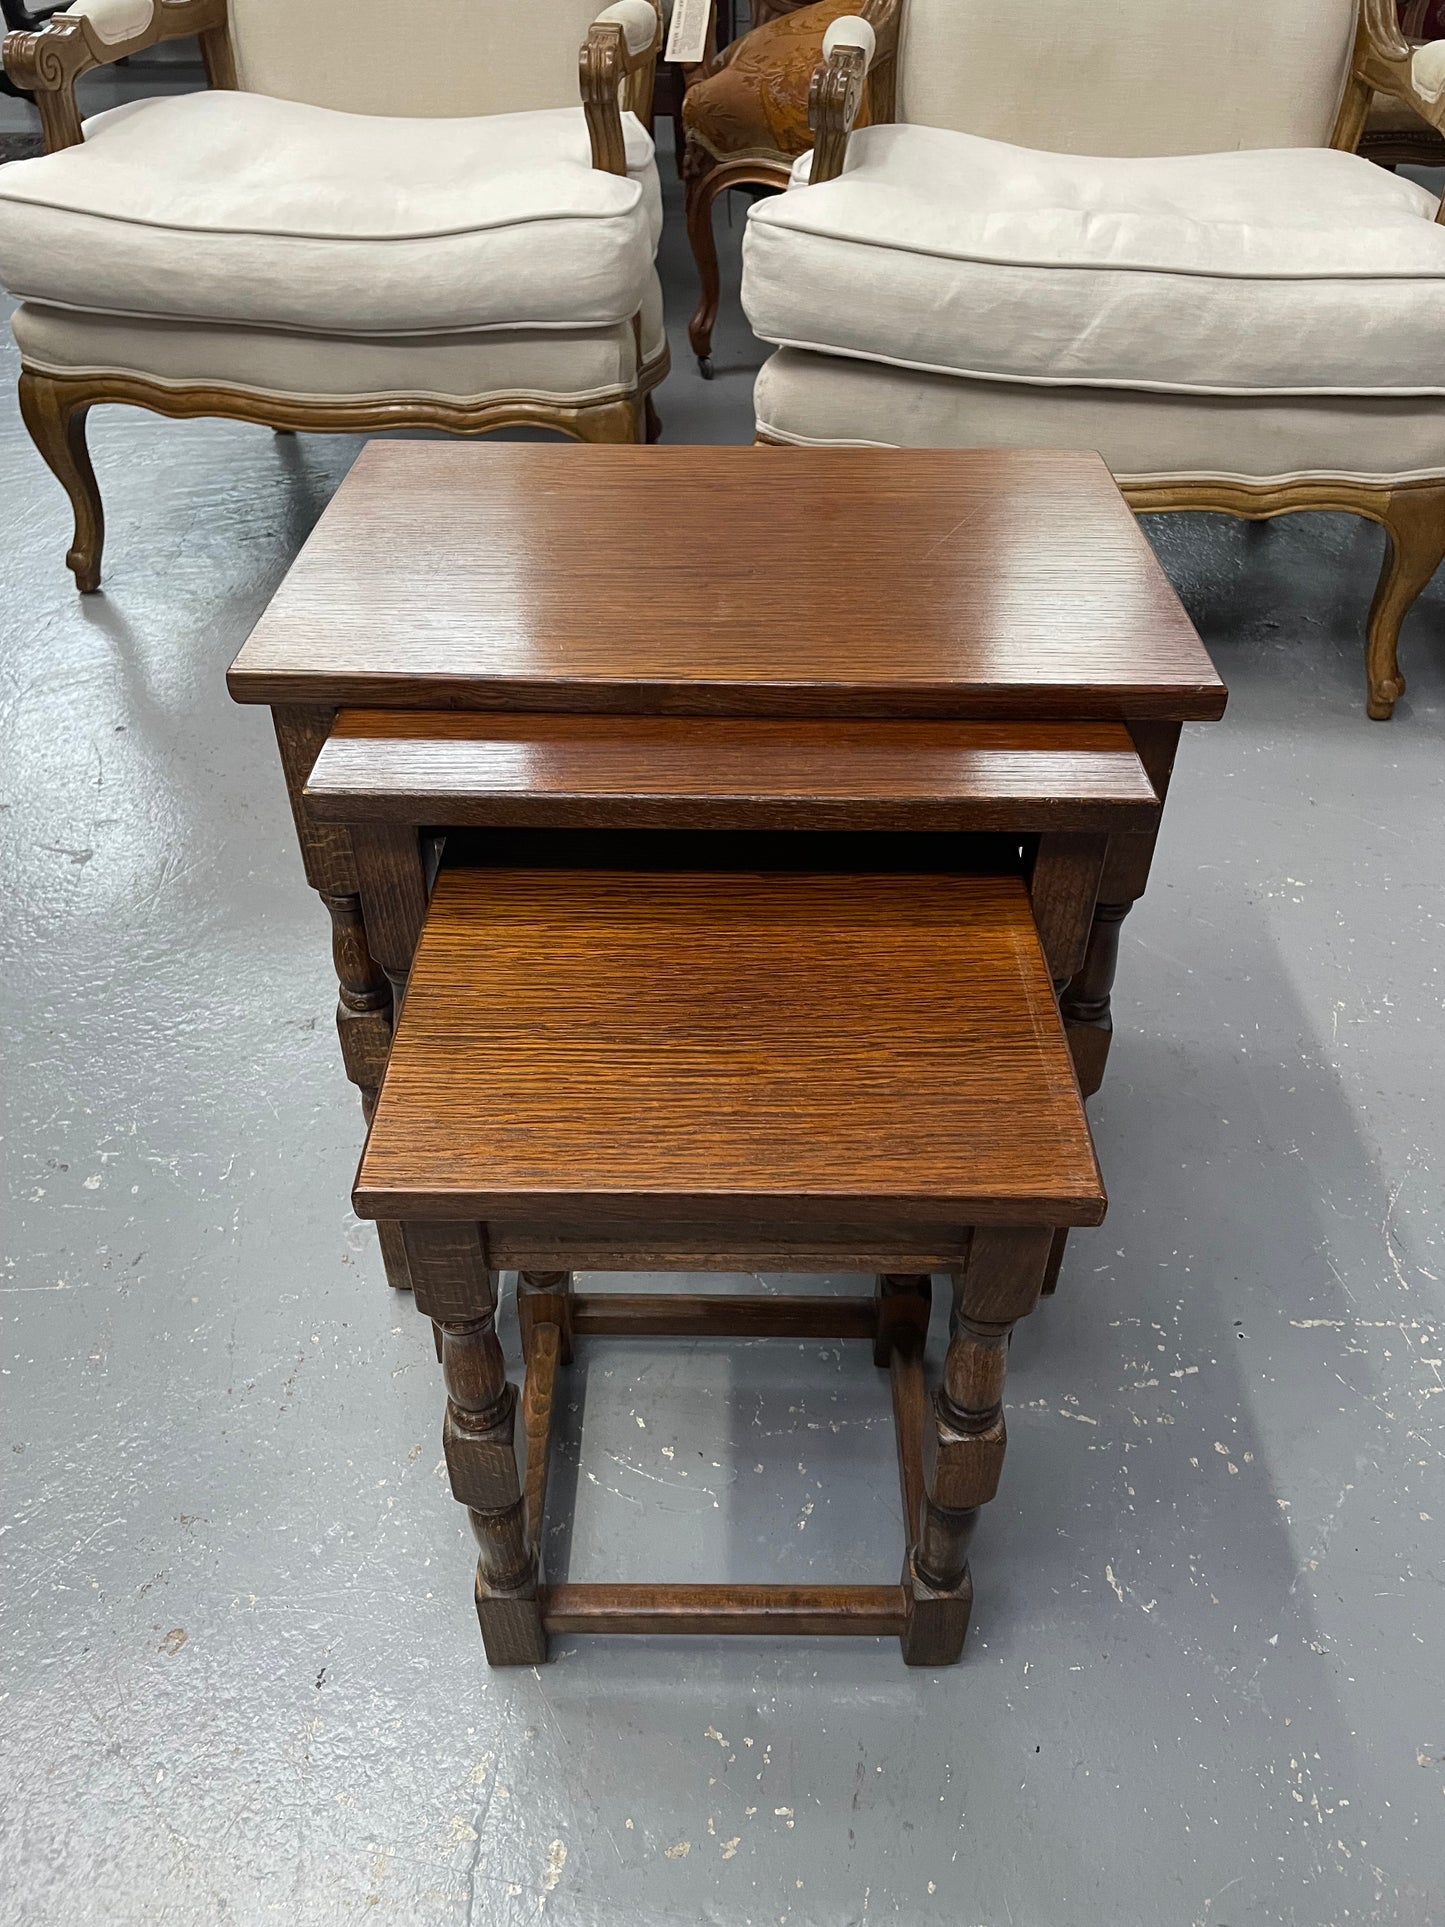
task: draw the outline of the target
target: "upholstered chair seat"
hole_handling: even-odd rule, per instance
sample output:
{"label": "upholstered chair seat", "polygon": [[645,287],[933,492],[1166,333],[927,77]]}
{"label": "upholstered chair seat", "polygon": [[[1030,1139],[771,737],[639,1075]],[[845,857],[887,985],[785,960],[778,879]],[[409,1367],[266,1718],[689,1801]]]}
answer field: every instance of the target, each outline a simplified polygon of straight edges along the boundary
{"label": "upholstered chair seat", "polygon": [[[351,431],[417,425],[474,433],[534,423],[586,440],[634,440],[657,433],[650,392],[668,366],[655,257],[663,214],[647,119],[662,16],[653,0],[418,0],[400,20],[387,0],[81,0],[40,29],[5,41],[6,71],[36,93],[49,151],[0,171],[0,279],[20,301],[12,322],[22,356],[21,405],[37,445],[72,497],[77,533],[68,560],[83,590],[97,586],[104,525],[82,426],[94,402],[127,400],[168,415],[224,414],[283,428]],[[199,33],[210,90],[135,101],[81,123],[74,88],[87,70],[184,33]]]}
{"label": "upholstered chair seat", "polygon": [[87,122],[84,143],[0,171],[0,256],[9,288],[22,300],[89,312],[364,336],[483,331],[515,327],[591,328],[618,325],[639,312],[652,276],[662,211],[650,137],[631,114],[624,117],[628,172],[621,176],[592,168],[586,123],[577,108],[425,121],[359,115],[231,90],[131,102]]}
{"label": "upholstered chair seat", "polygon": [[970,0],[864,0],[857,16],[832,20],[810,85],[813,149],[792,164],[787,192],[752,207],[744,246],[743,303],[754,332],[777,349],[759,375],[755,404],[759,436],[773,442],[1093,447],[1139,510],[1209,508],[1259,518],[1305,508],[1346,509],[1382,522],[1390,541],[1366,643],[1370,716],[1387,718],[1404,687],[1395,652],[1401,619],[1445,553],[1445,230],[1436,196],[1354,153],[1375,97],[1386,94],[1432,125],[1445,128],[1445,41],[1415,47],[1401,35],[1391,0],[1122,0],[1112,8],[1039,0],[1026,11]]}
{"label": "upholstered chair seat", "polygon": [[[856,132],[840,179],[760,203],[750,217],[743,293],[754,332],[774,344],[1004,383],[1071,385],[1208,396],[1445,396],[1445,228],[1434,223],[1437,199],[1423,188],[1328,148],[1301,148],[1173,157],[1108,159],[1028,150],[933,126],[885,125]],[[806,188],[809,159],[795,173]]]}

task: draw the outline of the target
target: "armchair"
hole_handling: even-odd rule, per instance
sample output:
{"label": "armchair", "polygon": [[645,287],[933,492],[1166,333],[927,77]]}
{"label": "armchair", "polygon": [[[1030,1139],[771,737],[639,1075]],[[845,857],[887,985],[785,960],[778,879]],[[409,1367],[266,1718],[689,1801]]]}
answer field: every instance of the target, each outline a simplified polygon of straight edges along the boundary
{"label": "armchair", "polygon": [[[754,0],[752,29],[709,56],[691,75],[682,102],[684,141],[682,159],[688,236],[699,278],[699,302],[689,325],[690,342],[705,380],[712,377],[711,346],[720,297],[719,267],[714,230],[714,203],[733,188],[787,189],[793,162],[811,146],[808,118],[808,83],[829,25],[853,9],[857,0]],[[866,124],[866,108],[857,124]]]}
{"label": "armchair", "polygon": [[[1388,550],[1367,633],[1368,714],[1385,720],[1403,690],[1396,650],[1402,620],[1445,554],[1445,233],[1434,196],[1354,154],[1375,95],[1402,100],[1432,127],[1445,131],[1445,43],[1410,46],[1390,0],[1128,1],[1107,9],[1043,0],[1025,14],[986,0],[867,0],[856,19],[836,22],[811,85],[812,152],[795,163],[790,191],[751,210],[744,249],[743,302],[755,333],[774,345],[754,397],[759,439],[774,442],[1097,447],[1135,510],[1213,509],[1257,520],[1307,508],[1350,511],[1383,524]],[[858,126],[866,77],[875,126]]]}
{"label": "armchair", "polygon": [[[0,277],[20,302],[12,323],[21,352],[20,404],[33,441],[70,496],[77,526],[68,562],[82,591],[99,586],[104,516],[85,441],[86,413],[98,402],[128,402],[170,417],[222,415],[284,430],[363,431],[425,425],[470,435],[527,423],[593,442],[656,439],[651,392],[669,365],[654,258],[661,225],[660,194],[646,120],[662,25],[656,0],[419,0],[401,33],[383,0],[80,0],[33,32],[10,33],[3,46],[5,72],[38,103],[48,152],[0,170]],[[84,73],[177,36],[198,36],[210,90],[137,101],[81,123],[74,87]]]}

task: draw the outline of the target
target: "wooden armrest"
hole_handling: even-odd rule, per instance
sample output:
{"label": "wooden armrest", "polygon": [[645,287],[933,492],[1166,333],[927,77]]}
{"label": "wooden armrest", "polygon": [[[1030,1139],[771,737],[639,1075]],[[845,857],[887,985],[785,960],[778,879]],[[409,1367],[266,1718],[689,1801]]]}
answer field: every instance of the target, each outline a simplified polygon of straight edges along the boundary
{"label": "wooden armrest", "polygon": [[80,76],[170,39],[199,35],[211,85],[235,85],[229,55],[226,0],[149,0],[148,10],[137,4],[96,4],[93,19],[84,12],[69,11],[53,16],[40,30],[8,34],[0,51],[6,75],[19,87],[33,94],[42,119],[45,148],[51,152],[80,143],[83,137],[74,88]]}
{"label": "wooden armrest", "polygon": [[1445,42],[1438,41],[1421,46],[1412,45],[1402,32],[1392,0],[1363,0],[1354,56],[1353,78],[1357,85],[1402,101],[1438,132],[1445,133]]}
{"label": "wooden armrest", "polygon": [[654,12],[654,30],[650,43],[643,45],[622,16],[629,0],[608,7],[590,27],[579,54],[580,93],[591,139],[593,168],[626,176],[627,165],[621,117],[624,106],[649,123],[653,80],[662,37],[662,17],[657,0],[641,0]]}
{"label": "wooden armrest", "polygon": [[899,0],[866,0],[855,15],[873,28],[874,46],[871,53],[859,45],[845,43],[848,18],[833,22],[825,38],[823,58],[813,74],[809,96],[809,124],[815,138],[810,184],[819,184],[837,178],[844,170],[849,139],[860,111],[870,71],[891,66],[895,56],[899,16]]}

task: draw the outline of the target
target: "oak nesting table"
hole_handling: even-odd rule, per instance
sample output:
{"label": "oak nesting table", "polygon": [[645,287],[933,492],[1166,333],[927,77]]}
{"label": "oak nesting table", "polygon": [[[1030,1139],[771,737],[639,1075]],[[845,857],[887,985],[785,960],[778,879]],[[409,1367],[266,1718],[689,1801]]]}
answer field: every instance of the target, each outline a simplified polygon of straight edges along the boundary
{"label": "oak nesting table", "polygon": [[[395,443],[366,448],[230,671],[232,697],[271,707],[307,878],[331,913],[343,1060],[374,1126],[354,1197],[378,1223],[388,1275],[435,1321],[448,1384],[447,1461],[480,1543],[477,1608],[494,1662],[535,1662],[549,1630],[894,1631],[917,1664],[956,1659],[969,1613],[968,1537],[1002,1463],[1002,1364],[1009,1326],[1054,1284],[1069,1225],[1098,1222],[1104,1203],[1079,1103],[1103,1078],[1120,922],[1145,887],[1181,724],[1220,716],[1226,690],[1100,459],[1069,452],[590,447]],[[537,1568],[553,1381],[576,1336],[660,1332],[867,1337],[892,1375],[907,1542],[899,1587],[548,1586]],[[572,1293],[573,1271],[731,1268],[878,1270],[873,1296],[822,1300]],[[491,1272],[516,1268],[527,1366],[525,1490],[512,1452],[513,1404],[492,1325]],[[794,951],[810,958],[835,1006],[838,1064],[859,1063],[858,1106],[839,1105],[824,1055],[799,1043]],[[955,1275],[953,1339],[932,1433],[924,1424],[922,1344],[932,1270]],[[971,1135],[933,1101],[936,1060],[994,1132]],[[767,1113],[727,1127],[729,1077],[767,1085]],[[607,1102],[668,1123],[616,1151]],[[817,1136],[838,1138],[838,1167],[791,1150]],[[875,975],[857,975],[853,922],[875,943]],[[655,1075],[637,1009],[658,1011]],[[723,1120],[712,1165],[701,1091]]]}

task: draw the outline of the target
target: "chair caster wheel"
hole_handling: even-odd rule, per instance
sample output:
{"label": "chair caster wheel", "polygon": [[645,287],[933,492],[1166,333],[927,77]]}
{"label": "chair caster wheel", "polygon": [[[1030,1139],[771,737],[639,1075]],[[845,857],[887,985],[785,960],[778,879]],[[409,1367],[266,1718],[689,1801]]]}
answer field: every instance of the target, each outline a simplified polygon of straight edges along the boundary
{"label": "chair caster wheel", "polygon": [[714,380],[714,366],[710,355],[698,356],[698,367],[701,378],[706,381]]}

